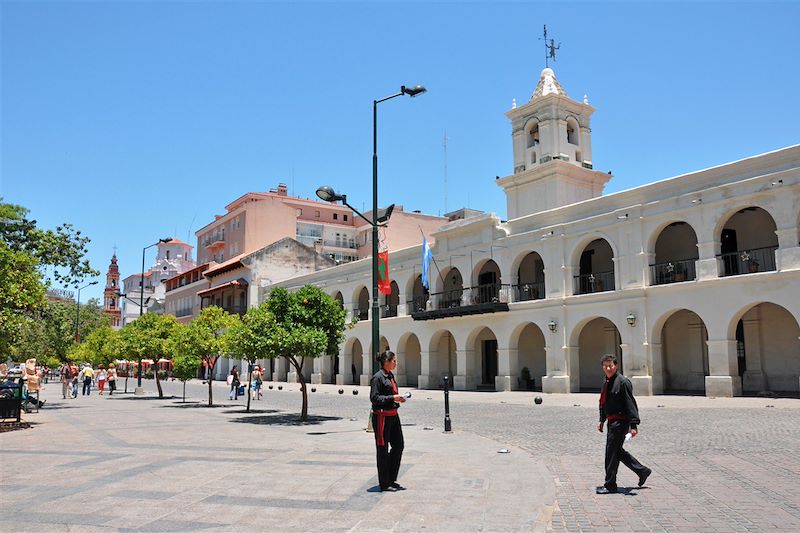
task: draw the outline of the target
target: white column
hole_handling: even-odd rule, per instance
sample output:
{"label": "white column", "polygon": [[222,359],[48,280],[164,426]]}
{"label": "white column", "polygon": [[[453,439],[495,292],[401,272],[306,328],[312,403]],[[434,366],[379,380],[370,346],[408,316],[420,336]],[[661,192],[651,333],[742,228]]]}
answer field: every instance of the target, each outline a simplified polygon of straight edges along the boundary
{"label": "white column", "polygon": [[697,244],[699,257],[696,263],[697,280],[707,280],[719,277],[719,263],[716,257],[716,254],[719,247],[719,243],[715,241],[706,241]]}
{"label": "white column", "polygon": [[346,385],[353,384],[351,368],[353,362],[353,358],[352,354],[341,354],[340,357],[339,368],[339,372],[336,376],[336,385]]}
{"label": "white column", "polygon": [[397,362],[397,366],[395,372],[395,379],[398,386],[407,386],[406,356],[405,348],[403,351],[397,351],[396,354]]}
{"label": "white column", "polygon": [[[552,345],[545,345],[547,371],[547,375],[542,378],[542,390],[546,393],[567,393],[571,391],[570,376],[568,370],[568,358],[570,354],[570,348],[554,344],[561,344],[554,340]],[[577,347],[573,347],[577,358]],[[557,339],[556,334],[552,334],[553,338]]]}
{"label": "white column", "polygon": [[474,350],[461,349],[457,351],[456,357],[457,359],[457,373],[453,378],[454,382],[453,386],[454,390],[475,390],[477,387],[477,380],[475,374],[475,370],[473,367],[472,360],[474,356]]}
{"label": "white column", "polygon": [[288,364],[285,357],[279,357],[275,359],[275,371],[273,375],[273,381],[286,381],[287,377],[287,368]]}
{"label": "white column", "polygon": [[361,373],[359,377],[359,384],[363,386],[369,385],[372,375],[372,357],[371,352],[368,354],[362,354],[362,366]]}
{"label": "white column", "polygon": [[710,375],[705,378],[705,384],[706,396],[731,397],[741,395],[741,380],[738,375],[736,345],[736,340],[720,339],[720,340],[707,340],[708,349],[709,369]]}
{"label": "white column", "polygon": [[652,388],[653,394],[663,394],[664,390],[663,362],[662,355],[662,345],[659,343],[649,343],[645,348],[648,354],[648,359],[652,374]]}
{"label": "white column", "polygon": [[519,390],[518,355],[518,350],[515,348],[498,348],[498,375],[495,379],[495,391],[504,391]]}
{"label": "white column", "polygon": [[776,266],[779,271],[800,269],[800,246],[797,245],[800,238],[797,227],[791,227],[789,228],[776,230],[779,248],[776,252]]}
{"label": "white column", "polygon": [[420,374],[418,378],[418,388],[423,389],[434,389],[438,387],[438,381],[435,376],[431,375],[431,353],[427,350],[421,350],[420,356],[421,362]]}

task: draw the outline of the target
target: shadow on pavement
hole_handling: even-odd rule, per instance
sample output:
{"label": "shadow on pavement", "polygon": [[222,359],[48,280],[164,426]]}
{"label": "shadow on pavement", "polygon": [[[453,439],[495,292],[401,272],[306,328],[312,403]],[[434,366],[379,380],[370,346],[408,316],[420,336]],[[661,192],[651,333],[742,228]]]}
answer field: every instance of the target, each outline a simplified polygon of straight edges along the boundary
{"label": "shadow on pavement", "polygon": [[184,403],[180,402],[174,402],[170,405],[165,405],[159,406],[166,408],[228,408],[232,406],[225,404],[214,404],[211,406],[208,405],[207,401],[203,402],[197,401],[199,402],[188,402]]}
{"label": "shadow on pavement", "polygon": [[[129,396],[118,399],[123,400],[134,400],[138,401],[147,400],[169,400],[180,399],[180,396],[166,395],[162,397],[145,395],[146,396]],[[108,397],[111,398],[111,396]]]}
{"label": "shadow on pavement", "polygon": [[307,421],[301,422],[299,414],[281,414],[283,415],[261,416],[256,416],[244,417],[231,420],[231,422],[238,423],[246,423],[262,425],[280,425],[293,426],[316,425],[329,421],[342,420],[342,417],[326,416],[321,416],[309,415]]}
{"label": "shadow on pavement", "polygon": [[228,411],[228,413],[235,414],[248,414],[271,413],[277,413],[281,410],[273,409],[252,409],[248,412],[245,408],[240,408],[240,409]]}

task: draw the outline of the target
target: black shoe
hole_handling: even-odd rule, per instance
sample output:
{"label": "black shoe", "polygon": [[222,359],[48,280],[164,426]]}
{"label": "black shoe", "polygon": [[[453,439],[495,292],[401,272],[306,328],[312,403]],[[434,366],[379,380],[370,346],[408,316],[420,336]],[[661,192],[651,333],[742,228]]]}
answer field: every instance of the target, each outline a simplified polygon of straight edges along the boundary
{"label": "black shoe", "polygon": [[602,495],[611,494],[617,493],[617,488],[608,488],[604,486],[601,486],[596,488],[596,494]]}
{"label": "black shoe", "polygon": [[641,475],[639,476],[638,485],[640,487],[644,486],[645,483],[649,476],[651,475],[652,471],[651,469],[647,468],[645,472]]}
{"label": "black shoe", "polygon": [[391,487],[398,491],[405,490],[407,489],[399,484],[400,483],[393,482],[391,485]]}
{"label": "black shoe", "polygon": [[396,490],[393,486],[389,486],[387,487],[380,487],[381,492],[396,492],[397,488]]}

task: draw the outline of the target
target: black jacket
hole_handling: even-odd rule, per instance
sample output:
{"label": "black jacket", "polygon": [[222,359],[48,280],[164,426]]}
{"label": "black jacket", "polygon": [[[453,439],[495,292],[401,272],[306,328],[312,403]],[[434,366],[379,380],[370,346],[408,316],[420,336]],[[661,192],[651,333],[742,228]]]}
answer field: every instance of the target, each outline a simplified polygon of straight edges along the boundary
{"label": "black jacket", "polygon": [[371,382],[370,400],[374,409],[381,409],[390,410],[398,408],[399,404],[393,398],[396,393],[392,383],[394,379],[393,373],[381,369],[373,375]]}
{"label": "black jacket", "polygon": [[600,422],[605,422],[608,417],[613,415],[625,417],[628,421],[632,429],[635,429],[640,422],[637,404],[633,394],[632,385],[629,379],[618,372],[613,376],[605,380],[604,386],[607,386],[607,392],[604,406],[600,406],[599,410]]}

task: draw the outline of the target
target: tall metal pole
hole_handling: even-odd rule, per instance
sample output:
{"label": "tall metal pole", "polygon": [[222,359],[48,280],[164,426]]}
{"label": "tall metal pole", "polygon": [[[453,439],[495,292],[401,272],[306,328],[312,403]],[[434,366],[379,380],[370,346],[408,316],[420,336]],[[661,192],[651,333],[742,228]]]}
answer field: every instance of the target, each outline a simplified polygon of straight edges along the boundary
{"label": "tall metal pole", "polygon": [[[151,246],[143,247],[142,256],[142,264],[140,282],[139,318],[141,318],[143,314],[143,304],[144,282],[145,260],[145,252]],[[138,362],[137,377],[137,389],[134,393],[143,394],[144,392],[142,386],[142,360],[141,356]]]}
{"label": "tall metal pole", "polygon": [[373,104],[373,196],[372,217],[373,221],[372,228],[372,275],[373,279],[372,302],[372,367],[373,373],[377,372],[378,359],[377,357],[380,351],[379,317],[380,319],[378,293],[379,275],[378,242],[379,234],[377,221],[378,211],[378,169],[377,146],[377,107],[378,101],[374,99]]}

